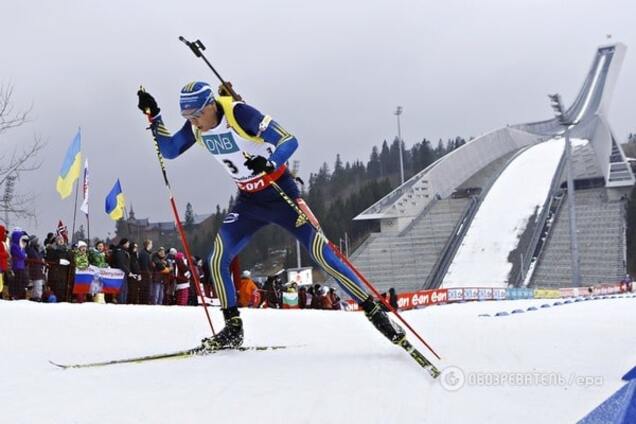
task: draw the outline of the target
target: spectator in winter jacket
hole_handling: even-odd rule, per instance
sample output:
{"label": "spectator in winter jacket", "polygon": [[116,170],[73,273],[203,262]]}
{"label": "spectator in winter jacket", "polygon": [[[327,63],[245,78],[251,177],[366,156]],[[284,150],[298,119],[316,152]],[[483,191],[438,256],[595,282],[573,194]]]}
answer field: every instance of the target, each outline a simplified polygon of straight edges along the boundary
{"label": "spectator in winter jacket", "polygon": [[124,277],[117,299],[118,303],[123,304],[127,303],[128,297],[128,278],[131,274],[130,265],[130,256],[128,252],[130,244],[129,240],[125,238],[122,238],[112,252],[112,260],[111,264],[113,268],[121,269],[124,273]]}
{"label": "spectator in winter jacket", "polygon": [[199,270],[199,274],[201,277],[201,283],[203,284],[205,295],[210,298],[215,298],[216,296],[210,271],[210,268],[204,264],[203,260],[200,257],[197,262],[197,266]]}
{"label": "spectator in winter jacket", "polygon": [[276,276],[269,276],[266,280],[263,289],[265,293],[265,303],[266,307],[275,308],[281,308],[281,299],[280,290],[276,282]]}
{"label": "spectator in winter jacket", "polygon": [[282,291],[282,309],[299,309],[298,300],[299,299],[297,289],[296,291],[297,285],[293,282],[286,290]]}
{"label": "spectator in winter jacket", "polygon": [[307,308],[307,290],[305,286],[301,286],[299,289],[298,294],[298,304],[300,309],[304,309]]}
{"label": "spectator in winter jacket", "polygon": [[190,283],[191,273],[188,267],[187,261],[184,254],[182,252],[178,252],[175,256],[176,278],[175,300],[177,305],[186,306],[188,302]]}
{"label": "spectator in winter jacket", "polygon": [[45,258],[49,267],[48,282],[58,301],[66,301],[71,285],[74,283],[71,279],[71,267],[72,253],[68,248],[65,239],[60,235],[55,237],[55,243],[49,245],[45,251]]}
{"label": "spectator in winter jacket", "polygon": [[[78,241],[75,249],[73,249],[73,255],[75,270],[83,271],[89,268],[88,246],[83,240]],[[77,303],[83,303],[87,296],[85,291],[80,293],[76,292],[76,288],[74,285],[73,291],[74,296]]]}
{"label": "spectator in winter jacket", "polygon": [[12,269],[14,276],[10,285],[10,294],[12,299],[23,299],[25,298],[28,281],[28,277],[26,269],[26,247],[28,240],[28,234],[19,228],[15,228],[11,235],[11,243],[10,248],[12,263]]}
{"label": "spectator in winter jacket", "polygon": [[305,304],[305,308],[307,309],[311,309],[312,307],[313,298],[315,295],[313,286],[309,286],[309,287],[307,290],[307,299]]}
{"label": "spectator in winter jacket", "polygon": [[130,274],[128,277],[128,301],[132,304],[140,304],[140,293],[141,275],[138,250],[138,244],[134,242],[131,242],[128,250],[130,261]]}
{"label": "spectator in winter jacket", "polygon": [[95,266],[99,268],[107,268],[108,264],[106,260],[105,245],[103,241],[98,241],[95,245],[95,247],[90,249],[88,257],[89,261],[89,264]]}
{"label": "spectator in winter jacket", "polygon": [[250,302],[252,298],[254,290],[257,290],[257,286],[251,278],[251,272],[248,270],[246,270],[242,273],[239,285],[238,302],[238,307],[247,307],[251,306]]}
{"label": "spectator in winter jacket", "polygon": [[62,265],[70,265],[71,256],[70,255],[70,251],[63,236],[56,236],[54,243],[48,245],[45,250],[45,259],[55,262],[59,262],[60,259],[64,259],[67,261],[62,263]]}
{"label": "spectator in winter jacket", "polygon": [[330,288],[329,291],[329,295],[333,310],[341,310],[341,306],[340,301],[342,300],[338,297],[334,288]]}
{"label": "spectator in winter jacket", "polygon": [[321,290],[321,309],[326,310],[333,310],[333,305],[332,300],[329,294],[329,287],[325,286],[323,286]]}
{"label": "spectator in winter jacket", "polygon": [[621,293],[629,291],[628,288],[631,283],[631,276],[628,274],[626,274],[622,281],[621,279],[620,286],[620,291]]}
{"label": "spectator in winter jacket", "polygon": [[29,243],[26,249],[27,257],[27,266],[29,279],[33,288],[32,291],[31,300],[40,302],[43,294],[43,288],[45,277],[45,264],[42,253],[40,251],[38,240],[36,236],[30,236]]}
{"label": "spectator in winter jacket", "polygon": [[[211,299],[212,297],[211,283],[210,280],[206,274],[203,259],[195,255],[194,259],[196,264],[196,268],[199,277],[199,281],[202,285],[203,294]],[[196,307],[199,303],[199,298],[195,286],[195,281],[193,278],[191,281],[189,295],[189,300],[188,304]]]}
{"label": "spectator in winter jacket", "polygon": [[257,288],[253,292],[251,297],[250,302],[251,307],[258,308],[260,308],[260,306],[262,302],[262,290],[259,285],[260,284],[256,281],[255,280],[255,284]]}
{"label": "spectator in winter jacket", "polygon": [[56,241],[55,233],[49,232],[46,237],[44,241],[44,250],[45,250],[49,248],[49,246],[55,245]]}
{"label": "spectator in winter jacket", "polygon": [[76,249],[73,250],[74,264],[76,269],[80,270],[84,270],[88,269],[89,265],[89,261],[86,242],[79,240]]}
{"label": "spectator in winter jacket", "polygon": [[113,267],[114,268],[113,264],[114,258],[114,252],[116,248],[116,246],[117,245],[109,244],[107,249],[105,249],[105,254],[106,262],[108,263],[109,267]]}
{"label": "spectator in winter jacket", "polygon": [[311,308],[314,309],[322,309],[323,302],[322,299],[323,295],[320,284],[315,284],[313,288],[313,294],[311,304]]}
{"label": "spectator in winter jacket", "polygon": [[4,299],[5,285],[5,277],[8,270],[8,266],[9,250],[7,242],[7,235],[6,228],[0,224],[0,299]]}
{"label": "spectator in winter jacket", "polygon": [[166,283],[170,281],[170,274],[172,270],[167,260],[165,248],[161,247],[151,256],[153,268],[151,291],[151,304],[158,305],[163,304],[164,298],[164,292]]}
{"label": "spectator in winter jacket", "polygon": [[175,305],[176,273],[176,257],[177,251],[175,247],[168,249],[166,258],[171,270],[170,277],[165,284],[164,292],[165,304],[170,305]]}
{"label": "spectator in winter jacket", "polygon": [[139,263],[141,279],[140,284],[140,303],[145,304],[150,304],[150,290],[152,279],[152,260],[151,260],[153,244],[152,240],[145,240],[143,243],[143,247],[139,253]]}
{"label": "spectator in winter jacket", "polygon": [[389,303],[396,311],[398,308],[398,297],[394,288],[390,288],[389,291]]}

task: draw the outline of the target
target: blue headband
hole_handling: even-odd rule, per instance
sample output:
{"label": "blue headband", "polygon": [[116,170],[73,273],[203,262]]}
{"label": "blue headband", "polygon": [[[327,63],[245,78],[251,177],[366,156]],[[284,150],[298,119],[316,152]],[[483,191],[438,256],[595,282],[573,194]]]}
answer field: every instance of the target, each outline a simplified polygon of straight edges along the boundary
{"label": "blue headband", "polygon": [[182,89],[180,95],[180,108],[181,112],[194,110],[195,113],[201,110],[206,106],[214,101],[214,95],[211,87],[207,83],[198,81],[186,84]]}

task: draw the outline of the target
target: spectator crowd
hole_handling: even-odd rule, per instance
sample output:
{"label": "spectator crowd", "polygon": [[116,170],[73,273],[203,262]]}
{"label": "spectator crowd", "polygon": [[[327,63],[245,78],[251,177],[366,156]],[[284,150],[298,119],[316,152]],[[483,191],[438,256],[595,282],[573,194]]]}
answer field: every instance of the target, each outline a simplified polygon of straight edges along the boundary
{"label": "spectator crowd", "polygon": [[[63,301],[80,303],[88,300],[103,301],[111,303],[196,305],[197,301],[191,274],[184,254],[173,248],[167,250],[161,246],[155,251],[151,240],[144,241],[141,250],[137,243],[122,238],[116,245],[107,245],[102,241],[96,241],[92,248],[82,239],[70,247],[66,235],[49,233],[41,246],[37,237],[17,228],[9,234],[4,226],[0,226],[0,298],[10,300],[28,299],[43,302],[56,302]],[[123,271],[124,277],[117,293],[104,295],[97,280],[92,284],[88,293],[77,291],[75,285],[75,274],[92,268],[115,268]],[[204,282],[203,264],[200,258],[195,258],[197,271]],[[212,297],[210,284],[204,284],[206,295]]]}
{"label": "spectator crowd", "polygon": [[[184,254],[176,249],[160,246],[155,250],[152,240],[145,240],[142,245],[124,238],[114,245],[108,245],[102,241],[96,241],[92,247],[82,240],[78,241],[71,246],[65,233],[48,233],[42,245],[37,237],[17,228],[9,233],[4,226],[0,226],[0,298],[7,300],[29,299],[38,302],[72,302],[81,303],[87,301],[128,304],[175,305],[197,305],[199,301],[195,290],[194,279]],[[251,272],[245,270],[236,284],[238,305],[242,307],[265,308],[338,310],[343,308],[343,303],[333,288],[317,284],[299,287],[296,283],[284,283],[278,275],[267,277],[264,282],[251,279]],[[117,293],[105,293],[96,278],[87,290],[78,290],[75,281],[76,274],[96,268],[115,268],[123,271],[124,278]],[[195,257],[195,268],[206,297],[215,298],[212,280],[204,270],[203,259]]]}
{"label": "spectator crowd", "polygon": [[[9,233],[4,226],[0,225],[0,299],[9,300],[29,299],[38,302],[76,302],[93,301],[103,303],[166,305],[199,305],[199,300],[195,288],[195,282],[185,255],[176,249],[159,246],[155,251],[152,240],[145,240],[141,246],[124,238],[114,245],[97,240],[91,248],[83,239],[70,246],[65,233],[49,233],[41,246],[37,237],[17,228]],[[334,288],[321,284],[299,285],[295,282],[285,283],[279,275],[269,276],[265,279],[252,279],[251,271],[245,270],[235,278],[237,300],[239,307],[263,308],[341,310],[347,304],[341,300]],[[117,292],[105,291],[96,277],[88,290],[78,290],[76,283],[76,274],[102,268],[114,268],[123,271],[123,280]],[[215,298],[214,285],[205,269],[202,258],[193,257],[203,293],[209,299]],[[398,309],[398,296],[392,287],[383,297],[393,308]],[[627,274],[620,284],[621,292],[633,292],[632,278]]]}
{"label": "spectator crowd", "polygon": [[294,309],[312,309],[335,310],[343,309],[343,303],[333,288],[319,284],[298,286],[295,282],[285,284],[279,276],[270,276],[262,283],[252,280],[250,271],[243,271],[238,288],[238,303],[239,307]]}

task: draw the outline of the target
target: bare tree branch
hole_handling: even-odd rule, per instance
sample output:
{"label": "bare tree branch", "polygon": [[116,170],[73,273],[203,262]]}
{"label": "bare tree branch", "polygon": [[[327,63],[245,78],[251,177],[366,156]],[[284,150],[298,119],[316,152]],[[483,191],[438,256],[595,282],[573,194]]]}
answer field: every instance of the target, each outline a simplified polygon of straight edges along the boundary
{"label": "bare tree branch", "polygon": [[30,107],[27,111],[18,112],[14,112],[12,102],[13,86],[9,85],[4,86],[0,86],[0,134],[1,134],[8,130],[22,125],[28,121],[28,116],[33,107]]}
{"label": "bare tree branch", "polygon": [[41,150],[45,147],[45,143],[38,137],[36,137],[34,142],[21,152],[14,151],[9,160],[0,159],[0,186],[4,184],[7,178],[11,175],[20,175],[21,173],[33,171],[39,169],[42,163],[33,161]]}
{"label": "bare tree branch", "polygon": [[[45,146],[44,142],[36,136],[33,143],[24,147],[20,150],[16,148],[10,155],[6,154],[0,155],[0,189],[5,194],[0,199],[0,220],[7,225],[8,215],[18,218],[36,219],[33,207],[35,195],[25,195],[15,192],[16,183],[24,173],[34,171],[40,168],[41,162],[35,159]],[[13,87],[9,85],[0,85],[0,135],[10,129],[18,127],[28,122],[28,115],[31,108],[23,112],[14,112],[12,103]]]}
{"label": "bare tree branch", "polygon": [[12,202],[7,205],[0,203],[0,221],[7,225],[5,217],[8,214],[20,219],[36,219],[35,213],[32,207],[33,202],[35,199],[35,195],[30,195],[26,196],[22,195],[17,195],[12,198]]}

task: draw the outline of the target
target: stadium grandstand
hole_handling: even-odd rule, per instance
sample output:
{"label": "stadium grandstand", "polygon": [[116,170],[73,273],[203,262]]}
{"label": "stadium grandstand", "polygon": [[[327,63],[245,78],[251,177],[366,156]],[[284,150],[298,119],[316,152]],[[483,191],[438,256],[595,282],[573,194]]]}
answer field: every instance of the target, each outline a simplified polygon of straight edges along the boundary
{"label": "stadium grandstand", "polygon": [[[489,286],[496,287],[563,287],[572,285],[568,207],[567,172],[563,124],[556,118],[543,121],[507,126],[473,139],[418,173],[354,218],[358,220],[380,220],[380,231],[372,234],[351,256],[353,262],[382,292],[392,286],[399,291],[445,287]],[[612,94],[626,50],[624,45],[618,43],[598,48],[580,92],[563,114],[571,124],[569,132],[572,143],[572,161],[581,285],[620,281],[626,273],[625,200],[634,184],[634,176],[627,160],[608,123],[607,116]]]}

